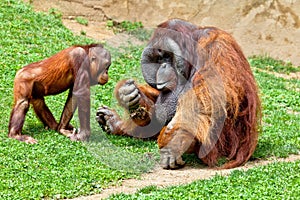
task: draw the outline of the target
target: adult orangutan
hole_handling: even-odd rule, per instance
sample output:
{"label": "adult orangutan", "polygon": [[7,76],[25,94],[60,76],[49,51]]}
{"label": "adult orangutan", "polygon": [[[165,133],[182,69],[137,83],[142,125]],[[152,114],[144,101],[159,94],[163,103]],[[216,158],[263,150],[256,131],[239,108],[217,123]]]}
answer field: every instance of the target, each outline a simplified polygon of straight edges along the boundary
{"label": "adult orangutan", "polygon": [[160,163],[163,168],[170,169],[178,168],[184,165],[182,158],[183,153],[196,153],[200,159],[210,167],[217,166],[219,159],[226,158],[227,162],[220,168],[232,168],[243,164],[250,158],[256,147],[258,138],[258,128],[261,116],[260,111],[261,107],[256,83],[248,62],[235,40],[227,33],[215,27],[200,27],[179,19],[171,19],[159,25],[143,52],[141,62],[142,72],[147,85],[138,85],[132,80],[121,81],[116,87],[115,91],[116,97],[121,105],[128,110],[131,120],[123,121],[115,111],[105,106],[100,107],[97,113],[97,120],[104,130],[112,134],[127,135],[144,138],[158,136],[158,145],[160,149],[161,158]]}
{"label": "adult orangutan", "polygon": [[[14,81],[14,105],[10,117],[8,138],[9,137],[28,143],[37,143],[35,139],[27,135],[22,135],[22,128],[24,124],[26,114],[29,108],[29,104],[32,104],[37,117],[41,120],[45,127],[58,131],[67,136],[72,140],[87,140],[90,135],[90,86],[98,83],[102,85],[108,81],[108,69],[111,63],[110,53],[99,44],[92,44],[83,46],[78,45],[70,47],[44,60],[29,64],[18,71]],[[44,96],[57,94],[65,91],[69,88],[69,93],[59,122],[58,124],[44,101]],[[77,134],[74,129],[69,123],[78,105],[78,111],[80,126],[80,130]]]}

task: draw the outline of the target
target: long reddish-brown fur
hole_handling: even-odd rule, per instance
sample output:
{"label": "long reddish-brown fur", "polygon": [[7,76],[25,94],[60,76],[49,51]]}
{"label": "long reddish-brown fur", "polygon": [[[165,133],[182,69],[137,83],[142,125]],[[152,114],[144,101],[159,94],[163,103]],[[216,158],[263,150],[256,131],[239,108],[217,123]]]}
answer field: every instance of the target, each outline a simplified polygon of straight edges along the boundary
{"label": "long reddish-brown fur", "polygon": [[[164,49],[164,45],[170,46],[165,49],[174,54],[180,52],[180,67],[176,62],[174,68],[179,66],[185,75],[187,87],[177,86],[181,90],[172,97],[167,96],[172,92],[157,91],[155,84],[146,86],[136,86],[141,96],[138,103],[138,107],[129,111],[131,120],[122,121],[116,113],[107,107],[99,108],[99,123],[104,127],[112,127],[111,134],[127,135],[139,137],[152,132],[156,133],[158,126],[158,143],[161,153],[161,164],[163,168],[176,169],[184,164],[181,158],[183,153],[196,153],[201,160],[209,166],[213,167],[218,165],[219,159],[226,158],[227,162],[220,168],[232,168],[243,164],[252,156],[258,141],[259,128],[261,120],[261,106],[258,88],[248,62],[241,49],[232,36],[224,31],[214,27],[198,27],[186,21],[175,19],[171,19],[159,25],[149,43],[150,49]],[[175,115],[164,124],[155,124],[156,117],[162,107],[159,107],[162,101],[157,101],[166,98],[172,103],[162,104],[173,109],[174,101],[176,108]],[[149,57],[144,58],[146,64],[143,72],[152,79],[147,79],[155,82],[157,71],[153,73],[151,68],[157,67],[157,60],[153,59],[151,54],[152,61]],[[116,96],[119,102],[129,103],[120,99],[119,89],[130,82],[122,81],[116,87]],[[104,120],[106,116],[109,120],[108,123]],[[170,39],[171,43],[163,43]],[[156,54],[148,49],[152,54]],[[122,106],[128,109],[126,105]]]}
{"label": "long reddish-brown fur", "polygon": [[[205,55],[209,58],[199,70],[193,80],[193,90],[186,93],[179,100],[177,111],[174,117],[175,125],[166,133],[165,128],[161,132],[158,139],[158,147],[162,148],[167,145],[175,133],[182,131],[186,131],[193,134],[200,144],[194,146],[194,152],[204,155],[206,155],[200,159],[209,166],[216,166],[220,158],[225,157],[229,162],[225,163],[221,168],[231,168],[236,167],[244,163],[250,158],[254,151],[258,140],[258,133],[261,117],[261,109],[257,86],[253,75],[251,71],[250,66],[240,48],[233,38],[227,33],[219,29],[212,27],[209,33],[205,38],[203,35],[193,35],[193,37],[198,39],[198,56]],[[210,145],[210,127],[212,123],[212,115],[213,109],[225,111],[226,117],[222,131],[215,144]],[[224,90],[225,94],[226,102],[222,104],[221,91],[215,88],[209,88],[208,84],[221,81]],[[177,23],[175,30],[190,33],[186,27],[181,27],[181,24]],[[198,152],[204,144],[208,146],[208,152]],[[210,72],[216,72],[219,77],[211,79]],[[213,93],[215,98],[212,105],[211,93]],[[199,32],[203,29],[208,27],[199,28]],[[168,28],[165,23],[162,27]],[[199,112],[202,114],[194,114]],[[204,147],[201,151],[205,151]]]}

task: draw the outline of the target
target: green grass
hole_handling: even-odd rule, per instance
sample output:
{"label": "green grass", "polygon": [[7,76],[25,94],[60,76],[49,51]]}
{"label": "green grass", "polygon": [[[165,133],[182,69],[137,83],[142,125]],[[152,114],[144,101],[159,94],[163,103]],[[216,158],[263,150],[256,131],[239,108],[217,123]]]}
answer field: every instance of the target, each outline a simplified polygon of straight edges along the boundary
{"label": "green grass", "polygon": [[88,20],[83,17],[79,16],[75,18],[76,22],[82,25],[88,26],[89,23]]}
{"label": "green grass", "polygon": [[129,32],[134,30],[143,28],[143,26],[141,22],[133,22],[127,21],[117,22],[113,20],[108,20],[106,24],[107,24],[107,27],[111,29],[115,32],[117,33],[122,32]]}
{"label": "green grass", "polygon": [[125,21],[119,22],[112,20],[108,20],[106,23],[107,28],[111,29],[115,33],[120,33],[124,32],[133,36],[142,41],[148,40],[150,37],[152,33],[152,30],[146,29],[144,28],[142,23],[140,22],[135,22]]}
{"label": "green grass", "polygon": [[292,65],[293,64],[289,62],[285,62],[281,60],[274,60],[273,58],[269,57],[254,56],[250,58],[249,59],[253,66],[258,67],[256,68],[263,69],[269,71],[281,73],[291,74],[290,73],[300,72],[300,66],[297,67]]}
{"label": "green grass", "polygon": [[[254,70],[254,73],[259,85],[262,99],[263,109],[263,123],[262,132],[260,136],[258,145],[252,158],[264,158],[270,156],[276,156],[285,157],[289,154],[299,152],[300,144],[300,127],[299,123],[300,119],[299,115],[300,111],[300,97],[299,92],[300,84],[300,80],[288,80],[281,78],[274,77],[274,76],[267,73],[261,72],[258,70]],[[256,68],[265,64],[271,59],[269,58],[263,59],[260,58],[256,59],[250,59],[250,64]],[[274,68],[281,69],[281,62],[277,61],[271,60],[274,65]]]}
{"label": "green grass", "polygon": [[[133,170],[117,170],[105,163],[109,155],[102,156],[102,158],[97,158],[92,154],[100,150],[99,148],[91,152],[92,145],[88,144],[71,142],[66,138],[53,131],[43,129],[42,125],[37,119],[31,109],[27,115],[23,133],[31,135],[40,142],[36,145],[29,145],[7,138],[7,129],[13,98],[13,81],[16,71],[26,64],[43,59],[73,44],[84,44],[93,42],[92,40],[82,37],[76,37],[67,29],[63,26],[60,19],[56,13],[44,14],[35,12],[21,1],[7,1],[1,0],[0,15],[0,70],[1,78],[0,93],[1,99],[0,108],[1,112],[0,127],[0,199],[27,199],[50,198],[63,198],[98,193],[104,188],[117,183],[121,180],[130,177],[136,177],[137,173],[132,173]],[[139,67],[137,56],[128,53],[115,62],[125,69],[118,71],[114,63],[110,69],[111,81],[105,87],[95,86],[92,91],[93,95],[93,105],[92,118],[94,118],[95,109],[102,104],[110,104],[114,82],[132,72],[126,70],[126,66]],[[128,137],[118,142],[127,148],[122,152],[127,155],[130,160],[125,167],[132,165],[139,160],[136,156],[143,158],[143,153],[151,151],[157,153],[156,142],[145,142],[138,148],[134,148],[140,144],[140,140],[133,140]],[[57,119],[60,115],[68,93],[64,93],[60,95],[46,98],[47,103]],[[102,133],[95,120],[91,120],[95,137]],[[78,124],[76,115],[72,124]],[[125,59],[130,59],[130,55],[133,61],[124,62]],[[142,165],[142,169],[135,169],[142,171],[147,170]],[[112,140],[119,141],[112,137]],[[102,143],[98,142],[97,147]]]}
{"label": "green grass", "polygon": [[[68,198],[97,193],[108,186],[118,184],[124,179],[136,177],[141,173],[150,169],[158,159],[158,150],[155,141],[143,141],[136,139],[107,135],[102,132],[94,119],[94,113],[99,105],[108,105],[122,112],[117,106],[112,92],[116,82],[122,79],[134,77],[137,81],[142,82],[140,70],[140,57],[143,47],[127,47],[123,49],[115,49],[108,47],[112,54],[113,61],[109,71],[110,79],[106,85],[92,87],[92,143],[71,142],[66,138],[53,131],[45,130],[31,109],[27,115],[23,132],[36,138],[40,142],[35,145],[29,145],[7,138],[7,129],[13,98],[13,81],[16,71],[26,64],[43,59],[73,44],[84,44],[94,42],[84,37],[75,36],[62,25],[59,12],[52,10],[47,14],[33,12],[32,8],[18,0],[0,0],[0,90],[1,101],[0,106],[0,199],[55,199]],[[299,114],[300,110],[299,80],[288,80],[275,77],[265,72],[253,70],[260,86],[264,110],[263,127],[258,146],[252,159],[273,156],[285,157],[300,150]],[[250,172],[236,172],[228,177],[217,177],[207,181],[199,181],[190,185],[172,188],[161,191],[151,187],[146,188],[136,195],[148,197],[152,194],[160,198],[166,195],[174,195],[174,199],[183,196],[202,194],[210,197],[226,195],[235,198],[241,197],[238,191],[246,191],[245,199],[251,195],[264,196],[277,191],[264,185],[270,183],[281,189],[278,194],[288,198],[290,194],[299,196],[295,188],[299,187],[297,180],[299,172],[299,161],[295,164],[276,164],[251,170]],[[284,74],[300,70],[288,64],[268,58],[255,57],[250,59],[251,64],[256,68],[262,68],[268,71],[274,70]],[[45,98],[47,103],[57,119],[62,111],[67,94],[62,94]],[[194,156],[187,156],[188,164],[193,165],[199,161]],[[76,114],[71,122],[78,127],[78,122]],[[282,184],[281,178],[287,184]],[[226,191],[227,184],[230,189]]]}

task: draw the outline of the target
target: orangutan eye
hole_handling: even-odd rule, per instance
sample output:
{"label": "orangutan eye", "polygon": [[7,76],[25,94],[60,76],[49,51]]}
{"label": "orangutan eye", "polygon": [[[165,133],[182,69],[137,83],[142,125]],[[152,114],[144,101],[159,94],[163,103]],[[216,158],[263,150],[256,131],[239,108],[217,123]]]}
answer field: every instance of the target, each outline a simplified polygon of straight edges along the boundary
{"label": "orangutan eye", "polygon": [[108,62],[106,69],[107,70],[108,70],[111,64],[109,63]]}
{"label": "orangutan eye", "polygon": [[94,55],[92,58],[91,56],[91,60],[93,63],[96,59],[96,57]]}
{"label": "orangutan eye", "polygon": [[161,54],[158,58],[158,63],[161,63],[159,64],[164,63],[171,63],[172,61],[172,56],[174,56],[170,53],[165,52],[161,53]]}

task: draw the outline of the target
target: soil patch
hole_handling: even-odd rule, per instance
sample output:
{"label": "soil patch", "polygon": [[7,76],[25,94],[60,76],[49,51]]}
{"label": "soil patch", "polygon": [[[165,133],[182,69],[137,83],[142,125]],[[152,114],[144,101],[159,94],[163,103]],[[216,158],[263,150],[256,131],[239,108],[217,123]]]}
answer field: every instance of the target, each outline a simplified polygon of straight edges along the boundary
{"label": "soil patch", "polygon": [[[266,55],[278,59],[292,62],[295,66],[300,66],[300,1],[292,0],[246,0],[244,1],[234,0],[229,3],[227,1],[209,0],[190,1],[176,0],[165,0],[159,1],[155,0],[141,1],[117,0],[24,0],[32,3],[36,11],[47,11],[51,8],[55,8],[63,14],[63,24],[77,34],[84,30],[87,36],[100,41],[115,37],[113,32],[106,29],[106,20],[114,20],[120,22],[125,20],[132,21],[141,21],[147,28],[153,28],[160,23],[170,18],[181,18],[202,26],[215,26],[227,31],[233,35],[241,46],[246,56],[257,55]],[[88,26],[78,24],[75,19],[78,16],[86,18],[89,22]]]}

